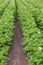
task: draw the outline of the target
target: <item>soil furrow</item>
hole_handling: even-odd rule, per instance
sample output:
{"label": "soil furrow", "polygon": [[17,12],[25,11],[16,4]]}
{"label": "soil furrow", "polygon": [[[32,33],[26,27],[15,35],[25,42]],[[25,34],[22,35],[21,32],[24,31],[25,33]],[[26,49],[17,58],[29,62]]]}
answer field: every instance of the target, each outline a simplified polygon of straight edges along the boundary
{"label": "soil furrow", "polygon": [[15,28],[14,32],[15,30],[14,36],[12,41],[12,45],[9,51],[8,56],[9,59],[7,65],[27,65],[28,62],[27,61],[25,52],[21,49],[23,49],[22,43],[21,45],[22,42],[22,39],[23,37],[21,29],[17,19],[16,17],[15,22]]}
{"label": "soil furrow", "polygon": [[7,65],[27,65],[28,61],[27,61],[25,52],[21,49],[23,49],[22,43],[21,45],[22,41],[22,37],[23,38],[22,32],[20,27],[18,18],[17,7],[16,0],[15,0],[16,10],[15,23],[15,27],[14,31],[15,31],[12,42],[12,45],[8,53],[8,57],[9,59]]}

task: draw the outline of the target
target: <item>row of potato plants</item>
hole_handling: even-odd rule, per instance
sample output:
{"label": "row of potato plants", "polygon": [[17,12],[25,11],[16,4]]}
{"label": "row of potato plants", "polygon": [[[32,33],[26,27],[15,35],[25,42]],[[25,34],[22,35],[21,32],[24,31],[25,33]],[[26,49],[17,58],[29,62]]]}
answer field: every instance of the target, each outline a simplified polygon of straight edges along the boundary
{"label": "row of potato plants", "polygon": [[[33,16],[38,28],[39,28],[42,34],[42,37],[43,37],[43,0],[40,1],[40,0],[38,0],[38,2],[36,1],[34,2],[33,0],[34,6],[33,7],[35,8],[33,9],[34,11],[33,11]],[[37,2],[35,5],[35,2]],[[33,5],[33,4],[32,4]]]}
{"label": "row of potato plants", "polygon": [[[3,6],[2,5],[2,9],[1,12],[4,8],[5,8],[5,9],[3,13],[2,11],[3,15],[0,15],[1,16],[0,21],[0,65],[6,65],[7,61],[7,57],[6,57],[11,44],[11,42],[13,34],[14,22],[15,8],[16,10],[15,5],[15,1],[13,0],[14,1],[10,0],[9,1],[9,5],[6,1],[8,0],[4,1],[6,0],[4,0],[3,5],[5,2],[7,3]],[[6,8],[4,7],[8,4],[8,6]],[[1,4],[0,6],[1,8]]]}
{"label": "row of potato plants", "polygon": [[[27,65],[43,65],[43,38],[41,37],[42,35],[40,29],[38,29],[38,28],[33,17],[33,12],[32,14],[33,10],[36,11],[34,9],[35,9],[30,3],[26,4],[29,6],[27,7],[25,3],[24,4],[24,0],[23,1],[22,3],[21,1],[23,0],[20,1],[21,0],[17,0],[18,11],[19,21],[20,24],[22,29],[23,35],[23,45],[25,46],[23,50],[27,53],[27,56],[29,64]],[[38,10],[37,7],[36,9]],[[37,4],[37,3],[36,2],[36,4]],[[36,13],[37,13],[38,12],[36,12]]]}
{"label": "row of potato plants", "polygon": [[41,32],[42,34],[42,38],[43,36],[43,0],[30,0],[32,1],[28,0],[23,0],[25,1],[20,1],[25,4],[25,6],[29,7],[30,5],[30,10],[33,15],[34,20],[38,28]]}
{"label": "row of potato plants", "polygon": [[[2,16],[5,9],[9,3],[11,1],[7,0],[0,0],[0,19],[1,17]],[[6,5],[6,3],[7,3],[7,4]]]}

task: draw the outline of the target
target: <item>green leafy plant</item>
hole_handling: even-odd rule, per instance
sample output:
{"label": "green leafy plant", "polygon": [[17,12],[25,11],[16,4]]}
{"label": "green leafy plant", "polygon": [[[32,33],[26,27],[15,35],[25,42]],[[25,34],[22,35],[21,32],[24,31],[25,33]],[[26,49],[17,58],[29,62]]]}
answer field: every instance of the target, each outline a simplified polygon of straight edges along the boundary
{"label": "green leafy plant", "polygon": [[6,65],[7,56],[6,58],[6,56],[10,47],[13,34],[14,22],[14,18],[16,9],[16,5],[17,3],[18,10],[17,10],[19,18],[18,16],[19,19],[19,22],[21,26],[23,35],[23,42],[24,48],[22,49],[26,52],[29,63],[29,65],[43,65],[43,0],[16,0],[16,4],[15,5],[15,0],[0,0],[0,65]]}
{"label": "green leafy plant", "polygon": [[[33,17],[35,15],[37,18],[38,19],[39,16],[38,15],[39,15],[39,12],[41,15],[39,8],[41,7],[41,3],[40,3],[40,6],[37,6],[37,5],[39,5],[39,4],[38,4],[39,2],[36,1],[36,2],[34,3],[34,1],[32,0],[31,1],[27,0],[28,2],[26,2],[26,0],[24,1],[22,0],[22,1],[19,0],[19,1],[17,1],[17,4],[18,4],[18,15],[19,15],[19,20],[21,21],[19,23],[20,23],[22,30],[23,33],[23,36],[24,38],[23,38],[23,44],[25,46],[23,50],[27,53],[27,57],[29,61],[29,65],[43,65],[43,38],[42,38],[42,33],[41,33],[41,30],[37,26],[36,22],[38,22],[38,20],[35,20],[35,18]],[[39,24],[42,22],[40,21]],[[21,3],[19,4],[19,3]],[[36,6],[34,7],[34,6]],[[36,3],[36,4],[35,3]],[[43,25],[43,24],[42,25]],[[39,25],[40,26],[40,25]],[[43,30],[42,31],[43,31]]]}
{"label": "green leafy plant", "polygon": [[[0,21],[0,65],[6,65],[6,60],[7,60],[6,56],[8,51],[10,47],[13,34],[14,22],[15,9],[15,2],[14,0],[12,4],[12,0],[11,1],[9,0],[9,3],[9,4],[8,3],[8,1],[6,1],[4,0],[4,5],[5,3],[4,7],[2,6],[2,9],[0,11],[1,14],[3,10],[5,11],[2,13],[4,14],[0,15],[1,16]],[[8,4],[8,6],[5,8],[6,5]],[[4,8],[6,9],[4,10],[4,9]],[[1,7],[1,6],[0,5],[0,7]],[[7,3],[6,3],[6,2],[7,2]]]}

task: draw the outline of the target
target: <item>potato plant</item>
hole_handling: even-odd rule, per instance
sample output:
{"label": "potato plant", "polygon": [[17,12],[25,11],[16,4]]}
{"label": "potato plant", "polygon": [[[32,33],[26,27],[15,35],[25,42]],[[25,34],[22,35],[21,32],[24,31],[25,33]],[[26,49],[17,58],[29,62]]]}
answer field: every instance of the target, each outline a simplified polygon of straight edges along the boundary
{"label": "potato plant", "polygon": [[[27,56],[29,61],[29,65],[43,65],[43,39],[42,36],[41,38],[42,34],[40,30],[39,28],[38,30],[38,28],[35,22],[36,22],[33,17],[34,14],[32,13],[35,12],[35,10],[33,11],[34,8],[35,9],[31,4],[30,6],[30,3],[27,4],[27,2],[25,5],[24,1],[22,2],[19,0],[18,2],[17,0],[18,8],[18,14],[20,22],[19,20],[19,22],[21,26],[23,34],[23,38],[24,36],[23,41],[23,45],[25,46],[23,50],[27,53]],[[38,12],[36,10],[36,13]],[[39,9],[35,8],[37,9],[37,10]],[[27,5],[29,6],[26,6]],[[33,7],[33,9],[32,8]]]}
{"label": "potato plant", "polygon": [[14,24],[14,20],[16,11],[16,6],[17,4],[17,9],[19,22],[22,29],[23,37],[23,43],[22,43],[24,46],[23,50],[25,51],[27,55],[28,61],[29,62],[28,65],[43,65],[43,0],[16,0],[16,2],[15,4],[15,0],[0,0],[0,65],[6,65],[7,59],[7,57],[6,57],[8,53],[9,47],[10,49],[13,34],[14,30],[13,32],[13,28],[15,28]]}
{"label": "potato plant", "polygon": [[[13,34],[14,22],[15,10],[15,1],[13,0],[14,1],[10,0],[12,1],[9,0],[9,4],[7,3],[5,3],[9,5],[6,7],[2,16],[0,15],[1,16],[0,21],[0,65],[6,65],[6,63],[7,57],[6,59],[7,53],[11,44],[11,42]],[[5,6],[4,5],[4,7],[5,7]]]}
{"label": "potato plant", "polygon": [[1,17],[3,14],[3,13],[5,10],[10,1],[8,0],[1,0],[0,5],[0,19]]}
{"label": "potato plant", "polygon": [[28,7],[31,12],[32,16],[33,17],[36,24],[38,28],[38,30],[39,28],[42,34],[42,38],[43,36],[43,4],[40,3],[43,3],[43,0],[33,0],[35,1],[31,0],[32,1],[28,0],[23,0],[25,1],[21,0],[22,3],[27,7]]}

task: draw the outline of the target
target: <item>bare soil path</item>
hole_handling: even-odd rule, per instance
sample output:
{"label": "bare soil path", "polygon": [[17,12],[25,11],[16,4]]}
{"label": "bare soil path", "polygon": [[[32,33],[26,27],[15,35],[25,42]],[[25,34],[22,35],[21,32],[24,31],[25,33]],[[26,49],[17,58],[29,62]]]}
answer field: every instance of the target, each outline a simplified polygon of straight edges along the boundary
{"label": "bare soil path", "polygon": [[8,57],[9,59],[7,65],[27,65],[28,62],[27,61],[25,52],[22,50],[23,48],[22,44],[21,44],[23,36],[21,30],[20,26],[17,19],[17,15],[16,17],[15,21],[16,19],[15,24],[15,28],[14,32],[15,30],[14,36],[12,41],[12,45],[8,53]]}

